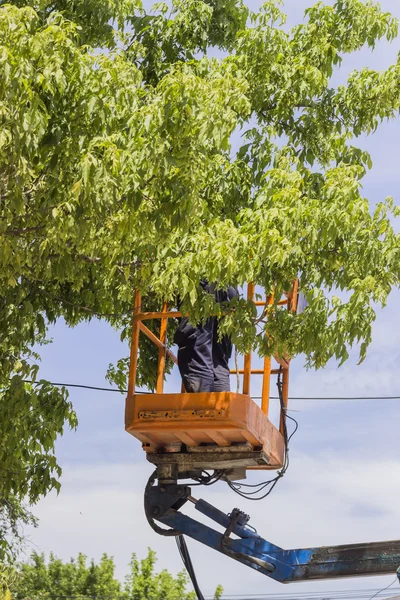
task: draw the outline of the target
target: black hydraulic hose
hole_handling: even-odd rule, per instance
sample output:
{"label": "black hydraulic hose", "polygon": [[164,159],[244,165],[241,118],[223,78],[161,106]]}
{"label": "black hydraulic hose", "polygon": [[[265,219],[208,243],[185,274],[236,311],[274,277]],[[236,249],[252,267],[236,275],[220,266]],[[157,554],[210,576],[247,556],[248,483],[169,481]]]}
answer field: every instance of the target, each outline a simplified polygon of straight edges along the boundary
{"label": "black hydraulic hose", "polygon": [[180,554],[185,567],[188,573],[190,578],[198,600],[204,600],[204,597],[199,587],[189,552],[186,542],[183,535],[176,536],[176,541],[178,548]]}
{"label": "black hydraulic hose", "polygon": [[145,489],[144,500],[144,506],[145,514],[149,524],[154,531],[160,535],[168,537],[172,537],[181,535],[181,532],[174,529],[164,529],[155,523],[154,519],[150,511],[148,493],[150,489],[154,484],[157,477],[157,468],[150,477],[148,481]]}

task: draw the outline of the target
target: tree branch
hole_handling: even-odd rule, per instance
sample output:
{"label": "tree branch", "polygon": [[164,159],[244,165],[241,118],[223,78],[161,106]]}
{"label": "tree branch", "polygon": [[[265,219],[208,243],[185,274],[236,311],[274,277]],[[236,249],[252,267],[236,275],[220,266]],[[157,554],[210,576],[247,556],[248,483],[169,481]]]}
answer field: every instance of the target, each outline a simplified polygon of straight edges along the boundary
{"label": "tree branch", "polygon": [[18,237],[18,236],[37,231],[42,230],[46,227],[44,225],[40,225],[40,226],[31,227],[27,227],[18,229],[9,229],[3,232],[3,235]]}

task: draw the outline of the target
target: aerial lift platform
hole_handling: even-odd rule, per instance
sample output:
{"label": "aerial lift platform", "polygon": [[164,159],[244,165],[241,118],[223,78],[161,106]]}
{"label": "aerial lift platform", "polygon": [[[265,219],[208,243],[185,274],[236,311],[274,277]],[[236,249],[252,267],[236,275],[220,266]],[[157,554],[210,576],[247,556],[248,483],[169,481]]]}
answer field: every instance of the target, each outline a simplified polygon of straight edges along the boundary
{"label": "aerial lift platform", "polygon": [[[182,386],[180,393],[164,393],[164,381],[166,357],[177,363],[177,358],[167,346],[167,323],[169,318],[178,318],[184,316],[179,311],[171,310],[165,302],[161,312],[142,312],[141,293],[137,290],[135,294],[128,392],[126,403],[125,424],[126,430],[140,441],[149,461],[156,469],[145,490],[145,511],[150,525],[158,533],[169,536],[188,536],[282,583],[318,579],[394,573],[400,565],[400,540],[385,542],[285,550],[263,539],[248,523],[250,517],[236,508],[227,515],[205,501],[194,499],[190,486],[178,481],[190,479],[197,481],[205,470],[218,472],[221,479],[232,481],[244,479],[248,470],[278,470],[282,474],[286,468],[288,441],[286,425],[288,401],[290,356],[273,356],[276,367],[272,365],[272,358],[265,357],[262,369],[252,368],[252,354],[245,355],[242,369],[230,371],[243,376],[242,393],[227,392],[211,393],[187,393]],[[155,394],[143,394],[135,392],[140,333],[147,336],[159,348]],[[298,281],[295,281],[290,291],[277,301],[270,295],[263,301],[256,301],[254,284],[248,283],[247,300],[263,309],[266,317],[272,304],[283,310],[296,311],[298,300]],[[274,425],[269,418],[270,386],[273,377],[277,378],[280,401],[280,424]],[[195,509],[216,523],[223,531],[216,530],[197,521],[180,511],[186,502],[194,503]],[[262,377],[261,405],[257,404],[250,396],[251,375]],[[158,338],[145,324],[150,319],[160,319],[160,333]]]}
{"label": "aerial lift platform", "polygon": [[[282,374],[282,390],[284,406],[288,405],[289,359],[276,357],[278,368],[271,368],[271,358],[265,358],[263,369],[251,369],[251,354],[244,357],[244,368],[238,371],[243,377],[242,394],[231,392],[207,393],[186,393],[183,388],[179,394],[164,394],[164,381],[165,359],[167,354],[177,365],[177,359],[166,346],[167,319],[183,316],[177,311],[169,311],[165,304],[161,313],[138,312],[141,302],[140,293],[136,292],[135,301],[136,313],[133,319],[131,362],[125,420],[126,430],[141,441],[149,461],[166,474],[170,469],[172,477],[199,469],[224,469],[228,478],[244,478],[246,469],[276,470],[282,467],[284,459],[283,416],[278,429],[268,419],[271,377]],[[140,332],[145,333],[158,347],[159,354],[155,394],[135,394],[136,371]],[[261,375],[263,379],[261,407],[251,398],[250,393],[251,375]],[[296,310],[297,300],[296,289],[278,303],[287,310]],[[145,325],[145,321],[154,318],[161,319],[160,338],[156,337]],[[254,302],[254,285],[248,284],[248,299],[263,308],[274,301],[271,296],[266,302]]]}

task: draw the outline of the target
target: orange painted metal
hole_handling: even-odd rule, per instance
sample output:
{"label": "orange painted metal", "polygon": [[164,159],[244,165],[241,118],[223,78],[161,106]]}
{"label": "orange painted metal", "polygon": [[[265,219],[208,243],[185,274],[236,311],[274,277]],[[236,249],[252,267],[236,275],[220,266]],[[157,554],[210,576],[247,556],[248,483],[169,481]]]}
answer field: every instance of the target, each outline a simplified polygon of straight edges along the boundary
{"label": "orange painted metal", "polygon": [[[265,372],[264,369],[251,369],[250,373],[256,375],[264,375]],[[244,374],[244,369],[238,369],[240,370],[232,369],[230,371],[231,374]],[[276,370],[276,373],[280,372],[278,371],[280,370]]]}
{"label": "orange painted metal", "polygon": [[283,458],[283,438],[254,401],[249,396],[230,392],[214,393],[156,394],[149,395],[139,394],[128,396],[126,406],[126,430],[142,442],[144,449],[150,453],[172,451],[179,452],[182,442],[188,446],[195,446],[213,443],[222,448],[233,444],[248,443],[255,449],[264,449],[272,462],[264,468],[280,468]]}
{"label": "orange painted metal", "polygon": [[275,355],[274,357],[276,361],[283,369],[287,369],[289,365],[290,359],[286,357],[282,357],[278,355]]}
{"label": "orange painted metal", "polygon": [[297,279],[293,282],[293,286],[291,292],[288,297],[288,310],[295,312],[296,312],[297,308],[298,301],[299,287],[299,280]]}
{"label": "orange painted metal", "polygon": [[165,351],[169,358],[176,364],[178,364],[178,362],[177,358],[174,353],[167,348],[166,349],[165,346],[157,336],[146,327],[143,323],[139,322],[140,330],[141,331],[160,349],[161,349],[165,348]]}
{"label": "orange painted metal", "polygon": [[[163,347],[159,348],[157,370],[156,391],[157,394],[163,394],[164,382],[165,365],[166,351],[167,327],[167,318],[162,318],[160,326],[160,341]],[[164,313],[168,311],[168,304],[164,303],[162,312]]]}
{"label": "orange painted metal", "polygon": [[[244,366],[243,389],[243,394],[250,394],[250,390],[251,368],[251,353],[245,355],[244,360]],[[248,301],[254,301],[254,283],[248,283],[247,296]]]}
{"label": "orange painted metal", "polygon": [[[142,312],[140,291],[136,290],[135,295],[134,311],[132,322],[131,359],[126,410],[126,430],[141,441],[146,452],[182,452],[182,443],[186,447],[194,447],[204,445],[226,448],[229,456],[229,446],[249,443],[253,451],[257,452],[261,450],[270,457],[269,464],[246,468],[276,469],[282,467],[283,455],[283,420],[281,416],[279,431],[268,419],[270,384],[270,377],[282,372],[284,404],[287,408],[290,358],[274,356],[281,368],[271,368],[271,358],[265,358],[263,369],[251,369],[251,353],[244,357],[244,368],[239,370],[239,374],[243,374],[243,394],[236,394],[231,392],[187,394],[182,383],[181,394],[163,394],[165,363],[167,354],[176,364],[178,359],[167,347],[167,327],[168,319],[182,316],[181,312],[168,310],[168,306],[165,302],[161,312]],[[158,347],[158,362],[155,394],[135,394],[137,363],[140,330]],[[263,375],[261,409],[250,397],[250,379],[252,375]],[[294,282],[293,289],[278,302],[276,306],[285,307],[289,310],[296,310],[298,294],[298,282]],[[273,295],[269,296],[266,302],[254,302],[255,286],[248,283],[247,298],[256,305],[265,307],[264,313],[268,319],[268,308],[274,301]],[[142,323],[151,319],[160,319],[160,334],[159,338]],[[237,373],[233,368],[230,373]]]}
{"label": "orange painted metal", "polygon": [[271,357],[265,357],[264,360],[263,378],[262,389],[262,393],[261,408],[264,414],[268,415],[269,411],[270,382],[271,370]]}
{"label": "orange painted metal", "polygon": [[[289,385],[289,366],[285,369],[283,369],[282,376],[282,388],[283,404],[285,409],[286,409],[288,405]],[[281,434],[283,435],[284,427],[284,421],[285,417],[281,412],[280,423],[280,427],[279,429]]]}
{"label": "orange painted metal", "polygon": [[166,318],[174,318],[181,317],[183,316],[181,312],[177,311],[167,311],[165,312],[147,312],[138,314],[134,316],[134,320],[139,321],[155,319]]}
{"label": "orange painted metal", "polygon": [[[164,348],[164,346],[157,336],[146,327],[143,323],[139,322],[140,330],[141,331],[160,349]],[[168,357],[176,364],[178,364],[178,362],[177,358],[173,352],[167,348],[165,348],[165,351]]]}
{"label": "orange painted metal", "polygon": [[142,332],[160,349],[164,349],[166,347],[165,346],[158,337],[141,322],[139,322],[139,327]]}
{"label": "orange painted metal", "polygon": [[[281,300],[276,304],[279,306],[287,305],[288,299],[286,298]],[[255,306],[259,307],[267,305],[266,304],[266,302],[262,301],[256,301],[254,302]]]}
{"label": "orange painted metal", "polygon": [[[271,372],[271,357],[265,357],[264,360],[263,378],[262,391],[262,402],[261,407],[263,412],[268,416],[269,410],[270,382]],[[268,319],[268,312],[270,307],[274,302],[274,294],[270,294],[268,297],[266,305],[267,305],[267,310],[266,315]]]}
{"label": "orange painted metal", "polygon": [[131,347],[130,356],[130,366],[128,384],[128,395],[133,395],[135,390],[136,380],[137,364],[139,345],[139,337],[140,329],[139,324],[136,318],[138,314],[141,309],[141,294],[138,288],[135,292],[134,303],[134,310],[132,322]]}

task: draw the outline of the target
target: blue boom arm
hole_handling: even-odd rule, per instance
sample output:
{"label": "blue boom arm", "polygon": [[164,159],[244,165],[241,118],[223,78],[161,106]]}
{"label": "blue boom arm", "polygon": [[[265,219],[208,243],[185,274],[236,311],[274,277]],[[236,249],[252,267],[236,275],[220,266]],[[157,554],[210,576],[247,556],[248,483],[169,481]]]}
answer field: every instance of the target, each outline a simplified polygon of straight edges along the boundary
{"label": "blue boom arm", "polygon": [[[230,515],[225,514],[205,501],[193,499],[189,486],[176,485],[155,486],[146,491],[145,500],[146,513],[151,523],[154,519],[180,533],[188,536],[282,583],[308,580],[369,575],[379,575],[395,573],[400,564],[400,540],[385,542],[285,550],[261,538],[255,530],[248,526],[249,517],[235,508]],[[222,533],[178,511],[186,501],[192,502],[198,511],[222,527],[226,531]],[[232,539],[231,534],[237,536]]]}

